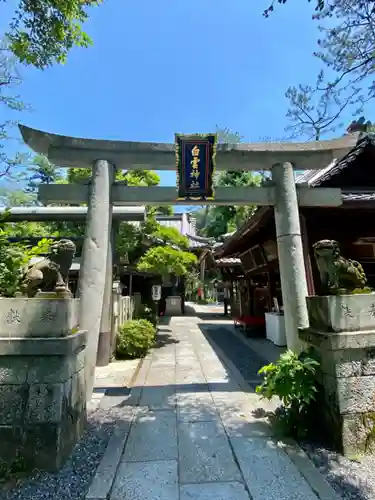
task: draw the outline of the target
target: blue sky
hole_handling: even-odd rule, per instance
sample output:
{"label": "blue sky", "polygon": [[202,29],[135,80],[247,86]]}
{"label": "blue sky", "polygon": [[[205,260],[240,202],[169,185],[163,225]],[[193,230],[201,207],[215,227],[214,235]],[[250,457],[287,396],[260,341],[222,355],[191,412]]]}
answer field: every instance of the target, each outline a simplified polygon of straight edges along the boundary
{"label": "blue sky", "polygon": [[[70,54],[67,64],[40,71],[30,68],[21,68],[24,82],[20,88],[21,97],[32,106],[33,111],[22,113],[21,121],[29,126],[56,133],[82,137],[140,141],[173,142],[175,132],[185,133],[208,132],[215,130],[215,126],[228,127],[242,134],[247,141],[257,141],[265,137],[278,138],[283,136],[287,103],[284,94],[289,85],[314,82],[321,63],[311,55],[316,48],[318,32],[316,23],[311,20],[314,4],[304,0],[289,0],[285,6],[278,6],[269,19],[262,18],[262,13],[270,0],[160,0],[111,0],[92,10],[85,29],[93,39],[94,45],[88,49],[74,49]],[[162,173],[162,185],[172,185],[176,182],[174,172]],[[7,27],[0,24],[0,31]]]}

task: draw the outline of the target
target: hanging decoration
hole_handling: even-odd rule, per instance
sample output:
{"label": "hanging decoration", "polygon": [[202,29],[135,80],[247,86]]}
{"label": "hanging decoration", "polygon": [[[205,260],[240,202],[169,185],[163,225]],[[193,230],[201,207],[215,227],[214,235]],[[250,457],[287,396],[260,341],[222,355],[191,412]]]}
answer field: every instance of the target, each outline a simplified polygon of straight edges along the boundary
{"label": "hanging decoration", "polygon": [[192,135],[176,134],[175,139],[176,162],[178,195],[177,200],[214,200],[213,176],[215,168],[215,161],[217,145],[217,134],[196,134]]}

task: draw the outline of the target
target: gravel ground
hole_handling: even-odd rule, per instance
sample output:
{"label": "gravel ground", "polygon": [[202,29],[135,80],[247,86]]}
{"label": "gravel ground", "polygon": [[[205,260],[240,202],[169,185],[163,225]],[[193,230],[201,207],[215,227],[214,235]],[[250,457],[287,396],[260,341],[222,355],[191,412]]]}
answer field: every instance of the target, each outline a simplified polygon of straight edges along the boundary
{"label": "gravel ground", "polygon": [[109,411],[98,410],[89,414],[87,430],[81,440],[77,445],[72,456],[60,471],[54,474],[42,472],[23,480],[8,489],[0,489],[0,500],[83,500],[87,492],[96,469],[104,453],[113,430],[115,416]]}
{"label": "gravel ground", "polygon": [[352,461],[338,454],[323,448],[316,447],[310,444],[300,445],[308,455],[319,471],[325,476],[328,481],[341,497],[346,500],[375,500],[375,456],[369,456],[364,458],[359,461]]}
{"label": "gravel ground", "polygon": [[[338,454],[310,444],[300,445],[308,455],[319,471],[328,481],[341,497],[344,500],[375,500],[375,456],[366,457],[357,462],[349,460]],[[205,335],[220,347],[241,373],[245,380],[250,381],[261,380],[257,374],[258,368],[269,363],[246,344],[237,338],[228,328],[222,327],[216,328],[204,328]],[[254,386],[254,382],[250,385]]]}

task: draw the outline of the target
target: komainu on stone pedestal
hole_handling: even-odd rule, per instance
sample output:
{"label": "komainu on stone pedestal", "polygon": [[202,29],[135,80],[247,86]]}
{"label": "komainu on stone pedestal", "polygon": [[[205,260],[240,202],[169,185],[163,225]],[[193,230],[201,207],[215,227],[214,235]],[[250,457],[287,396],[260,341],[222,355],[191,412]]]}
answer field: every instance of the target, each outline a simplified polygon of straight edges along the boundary
{"label": "komainu on stone pedestal", "polygon": [[341,254],[338,242],[334,240],[321,240],[313,245],[314,252],[324,291],[328,295],[358,292],[367,293],[372,292],[367,285],[367,279],[365,273],[361,264],[354,260],[345,258]]}
{"label": "komainu on stone pedestal", "polygon": [[63,239],[51,245],[49,254],[45,258],[38,262],[29,266],[23,277],[21,287],[22,292],[28,297],[35,297],[38,292],[55,292],[67,296],[71,296],[68,286],[68,276],[70,268],[72,264],[76,249],[75,245],[71,240]]}
{"label": "komainu on stone pedestal", "polygon": [[367,285],[367,279],[362,267],[358,262],[341,256],[338,244],[335,240],[324,240],[314,244],[314,251],[320,273],[325,295],[306,297],[310,328],[300,331],[300,339],[314,347],[320,361],[319,381],[322,387],[322,402],[318,414],[321,421],[321,431],[332,440],[337,449],[349,457],[357,455],[375,452],[375,295]]}

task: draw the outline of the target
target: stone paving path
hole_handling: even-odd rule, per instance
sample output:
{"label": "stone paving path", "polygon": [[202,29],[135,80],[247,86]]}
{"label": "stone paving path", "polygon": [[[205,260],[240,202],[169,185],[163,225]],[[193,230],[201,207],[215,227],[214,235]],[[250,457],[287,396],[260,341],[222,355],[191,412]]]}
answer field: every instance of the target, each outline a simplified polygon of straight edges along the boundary
{"label": "stone paving path", "polygon": [[316,480],[317,471],[309,464],[303,475],[289,455],[272,440],[271,431],[264,419],[255,417],[254,412],[258,407],[259,399],[254,393],[244,391],[237,374],[225,367],[199,327],[200,318],[190,316],[171,318],[169,325],[160,327],[163,346],[156,349],[145,359],[136,377],[130,394],[122,390],[100,399],[100,408],[111,408],[118,416],[118,424],[86,498],[92,500],[121,500],[125,499],[138,500],[250,500],[330,500],[337,498],[325,483],[313,488],[324,492],[317,496],[305,478]]}

